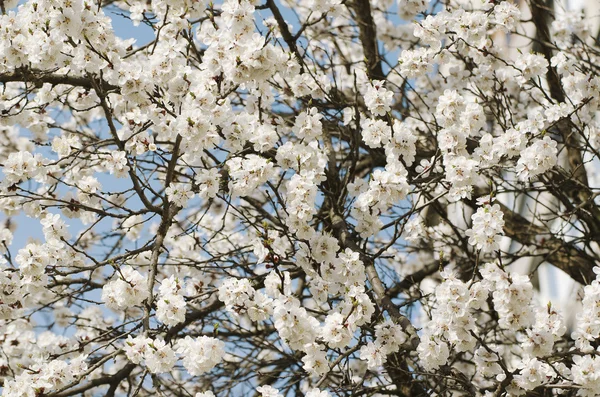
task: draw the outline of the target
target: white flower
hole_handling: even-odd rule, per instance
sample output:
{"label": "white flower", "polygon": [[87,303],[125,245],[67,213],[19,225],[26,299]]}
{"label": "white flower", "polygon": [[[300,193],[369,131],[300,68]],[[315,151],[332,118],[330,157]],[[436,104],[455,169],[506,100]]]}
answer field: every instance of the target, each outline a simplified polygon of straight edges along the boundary
{"label": "white flower", "polygon": [[324,235],[320,233],[316,233],[310,240],[311,253],[314,259],[319,263],[331,263],[335,260],[336,254],[339,249],[339,245],[337,240],[335,237]]}
{"label": "white flower", "polygon": [[65,239],[65,240],[70,238],[70,235],[67,229],[67,225],[65,223],[61,218],[59,214],[52,214],[48,213],[40,222],[43,228],[44,237],[48,240],[55,239],[60,240]]}
{"label": "white flower", "polygon": [[296,298],[282,296],[274,301],[274,308],[273,315],[274,325],[283,341],[292,349],[301,349],[306,345],[314,342],[319,332],[319,321],[308,313],[304,307],[300,307],[300,303]]}
{"label": "white flower", "polygon": [[450,352],[448,346],[445,342],[432,340],[432,339],[421,338],[421,342],[416,350],[419,354],[420,362],[427,371],[434,370],[447,363]]}
{"label": "white flower", "polygon": [[386,354],[384,352],[382,346],[377,343],[370,342],[366,345],[361,347],[360,352],[360,356],[361,360],[367,361],[369,369],[375,369],[383,365],[387,360]]}
{"label": "white flower", "polygon": [[233,196],[246,196],[250,194],[261,185],[271,178],[275,173],[273,163],[264,158],[257,155],[249,155],[243,158],[236,157],[227,161],[230,179],[229,188]]}
{"label": "white flower", "polygon": [[221,175],[218,169],[214,168],[209,169],[204,169],[199,172],[196,177],[195,181],[199,186],[199,196],[204,199],[211,199],[216,197],[220,187]]}
{"label": "white flower", "polygon": [[500,240],[503,233],[504,222],[503,217],[503,212],[498,204],[490,205],[488,204],[478,208],[476,213],[472,215],[472,228],[466,231],[466,235],[469,236],[469,244],[473,245],[484,252],[490,252],[498,249]]}
{"label": "white flower", "polygon": [[278,390],[269,385],[265,385],[263,386],[257,387],[257,392],[259,393],[260,397],[283,397],[279,392]]}
{"label": "white flower", "polygon": [[0,254],[2,254],[6,253],[6,249],[12,244],[13,239],[13,235],[9,228],[0,228]]}
{"label": "white flower", "polygon": [[144,16],[144,11],[145,11],[143,3],[135,3],[131,5],[129,9],[130,13],[130,18],[132,21],[134,26],[138,26],[142,20]]}
{"label": "white flower", "polygon": [[344,316],[340,313],[334,313],[327,316],[325,320],[325,324],[321,330],[323,339],[331,348],[342,348],[348,346],[352,339],[352,333],[349,327],[349,324],[344,324]]}
{"label": "white flower", "polygon": [[474,183],[477,173],[477,161],[461,156],[449,156],[444,157],[446,176],[446,180],[452,184],[452,188],[450,190],[450,197],[451,201],[456,201],[462,198],[469,197],[471,196],[472,186]]}
{"label": "white flower", "polygon": [[361,125],[363,141],[371,148],[377,148],[389,142],[392,134],[392,129],[385,121],[372,119],[368,118],[362,121]]}
{"label": "white flower", "polygon": [[530,146],[521,152],[521,156],[518,161],[516,169],[519,179],[526,180],[534,177],[547,171],[557,164],[558,159],[557,156],[558,151],[557,146],[557,142],[553,140],[550,137],[546,136],[541,140],[537,140]]}
{"label": "white flower", "polygon": [[125,235],[129,240],[134,241],[138,240],[144,225],[144,218],[140,215],[134,215],[129,217],[122,223],[122,227],[125,231]]}
{"label": "white flower", "polygon": [[104,165],[109,171],[112,174],[119,178],[124,178],[130,170],[125,152],[121,151],[112,151],[109,157],[104,160]]}
{"label": "white flower", "polygon": [[351,107],[345,107],[343,111],[343,124],[346,126],[351,124],[351,123],[355,118],[355,108]]}
{"label": "white flower", "polygon": [[425,11],[428,6],[429,0],[398,0],[398,9],[399,15],[402,19],[407,20],[411,20],[417,14]]}
{"label": "white flower", "polygon": [[581,356],[577,355],[573,357],[574,364],[571,369],[571,373],[573,377],[573,382],[574,382],[583,388],[577,393],[582,396],[589,397],[596,395],[600,392],[600,358],[596,355],[589,355]]}
{"label": "white flower", "polygon": [[215,397],[214,393],[211,391],[204,391],[206,392],[196,393],[195,397]]}
{"label": "white flower", "polygon": [[314,388],[314,389],[309,390],[305,395],[305,397],[330,397],[330,393],[327,391]]}
{"label": "white flower", "polygon": [[34,156],[30,152],[24,151],[10,153],[10,154],[5,161],[2,169],[7,181],[11,184],[15,184],[25,180],[30,179],[38,175],[43,168],[43,161],[40,154]]}
{"label": "white flower", "polygon": [[455,90],[445,90],[442,96],[439,97],[438,105],[436,107],[436,116],[441,125],[447,128],[455,126],[460,122],[460,116],[465,108],[464,98]]}
{"label": "white flower", "polygon": [[124,310],[133,306],[139,305],[149,297],[146,282],[146,277],[142,276],[138,271],[134,270],[131,266],[125,265],[116,272],[113,280],[104,285],[102,292],[102,299],[109,308],[116,310]]}
{"label": "white flower", "polygon": [[318,109],[313,107],[308,110],[308,111],[300,113],[296,118],[295,123],[293,129],[294,133],[300,138],[309,141],[311,141],[321,136],[322,132],[322,124],[320,120],[322,119],[322,115],[318,113]]}
{"label": "white flower", "polygon": [[183,290],[175,276],[171,276],[171,277],[162,281],[160,288],[160,295],[157,304],[156,316],[159,321],[169,326],[174,326],[185,321],[186,303],[183,296]]}
{"label": "white flower", "polygon": [[169,200],[179,207],[185,207],[189,199],[193,198],[194,194],[191,189],[191,184],[185,183],[172,183],[166,188],[165,192]]}
{"label": "white flower", "polygon": [[177,360],[177,358],[172,348],[161,339],[155,339],[149,344],[145,354],[145,363],[151,373],[155,374],[168,372],[172,370]]}
{"label": "white flower", "polygon": [[240,279],[230,278],[225,280],[218,290],[218,299],[224,303],[229,311],[237,314],[245,312],[251,305],[251,299],[254,297],[255,291],[251,285],[249,280],[244,278]]}
{"label": "white flower", "polygon": [[401,156],[407,166],[411,166],[415,159],[417,135],[414,130],[415,126],[411,123],[395,120],[393,126],[393,134],[389,142],[384,146],[388,163],[398,163]]}
{"label": "white flower", "polygon": [[136,338],[132,338],[130,334],[125,343],[124,350],[128,359],[135,364],[140,364],[144,360],[146,353],[149,349],[149,345],[152,341],[152,339],[141,336],[137,336]]}
{"label": "white flower", "polygon": [[182,356],[182,363],[191,376],[195,376],[200,375],[209,371],[222,361],[225,354],[225,343],[215,338],[204,336],[194,339],[188,336],[178,342],[176,351]]}
{"label": "white flower", "polygon": [[519,55],[515,62],[515,67],[520,70],[521,70],[522,76],[519,80],[519,84],[523,84],[530,79],[544,75],[546,73],[548,66],[548,62],[543,55],[532,53],[528,53]]}
{"label": "white flower", "polygon": [[322,376],[330,370],[328,361],[326,357],[326,353],[325,349],[321,346],[315,343],[310,343],[303,346],[303,350],[306,354],[302,357],[303,367],[309,374],[317,376]]}
{"label": "white flower", "polygon": [[145,364],[150,372],[157,374],[167,372],[173,369],[177,358],[173,350],[161,339],[152,339],[140,335],[134,338],[129,335],[124,345],[124,350],[128,359],[135,364]]}
{"label": "white flower", "polygon": [[474,361],[476,365],[478,373],[485,377],[489,378],[494,377],[498,375],[503,374],[504,371],[499,363],[500,359],[498,354],[492,348],[488,346],[489,350],[482,346],[477,349],[474,356]]}
{"label": "white flower", "polygon": [[502,1],[494,6],[493,15],[493,21],[497,24],[501,26],[507,31],[512,30],[514,27],[515,22],[520,21],[521,13],[518,7],[509,1]]}
{"label": "white flower", "polygon": [[252,321],[258,322],[268,320],[273,313],[273,300],[261,292],[257,291],[248,309],[248,315]]}
{"label": "white flower", "polygon": [[533,298],[533,288],[527,276],[517,274],[513,273],[509,275],[495,263],[487,263],[480,271],[483,278],[482,283],[492,292],[494,306],[499,318],[498,324],[502,328],[515,331],[530,326],[534,319],[533,308],[531,302]]}
{"label": "white flower", "polygon": [[254,143],[254,149],[259,152],[265,152],[269,150],[274,147],[277,142],[279,138],[276,130],[272,125],[266,124],[260,124],[254,128],[254,132],[250,138],[250,142]]}
{"label": "white flower", "polygon": [[406,341],[408,336],[407,335],[399,324],[396,324],[389,320],[375,326],[376,343],[380,345],[385,354],[389,354],[397,352]]}
{"label": "white flower", "polygon": [[521,371],[514,378],[518,386],[526,390],[532,390],[537,387],[550,381],[556,376],[556,373],[549,364],[544,363],[534,358],[527,360],[527,359],[523,361]]}
{"label": "white flower", "polygon": [[369,86],[364,96],[365,104],[372,114],[378,116],[383,116],[391,110],[391,106],[393,99],[393,92],[383,87],[383,81],[379,81],[375,80]]}

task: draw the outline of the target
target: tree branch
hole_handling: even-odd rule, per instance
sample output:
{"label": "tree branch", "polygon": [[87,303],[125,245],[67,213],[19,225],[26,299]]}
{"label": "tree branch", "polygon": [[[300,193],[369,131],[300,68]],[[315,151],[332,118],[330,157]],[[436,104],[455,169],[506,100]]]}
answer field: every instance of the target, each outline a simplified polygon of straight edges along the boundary
{"label": "tree branch", "polygon": [[[16,82],[33,83],[36,85],[47,83],[54,85],[67,85],[85,88],[89,90],[93,90],[95,85],[92,79],[88,77],[74,76],[59,74],[32,69],[20,68],[12,72],[4,73],[0,74],[0,83]],[[101,81],[100,87],[105,91],[119,91],[119,88]]]}

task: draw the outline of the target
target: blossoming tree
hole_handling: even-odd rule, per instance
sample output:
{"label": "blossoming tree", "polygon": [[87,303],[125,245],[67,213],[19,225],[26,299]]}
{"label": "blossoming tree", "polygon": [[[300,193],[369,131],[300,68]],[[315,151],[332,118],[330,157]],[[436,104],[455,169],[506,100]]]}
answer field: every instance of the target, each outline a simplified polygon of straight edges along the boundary
{"label": "blossoming tree", "polygon": [[[398,0],[182,0],[122,1],[70,0],[0,0],[0,208],[5,216],[0,232],[0,376],[3,396],[266,396],[535,396],[600,394],[600,282],[595,278],[600,261],[600,167],[600,47],[584,16],[530,0],[531,19],[509,0]],[[539,264],[556,269],[581,286],[576,320],[570,323],[555,303],[541,301],[538,286]],[[154,34],[145,44],[115,34],[112,25],[118,17]],[[525,39],[526,47],[510,50],[506,37]]]}

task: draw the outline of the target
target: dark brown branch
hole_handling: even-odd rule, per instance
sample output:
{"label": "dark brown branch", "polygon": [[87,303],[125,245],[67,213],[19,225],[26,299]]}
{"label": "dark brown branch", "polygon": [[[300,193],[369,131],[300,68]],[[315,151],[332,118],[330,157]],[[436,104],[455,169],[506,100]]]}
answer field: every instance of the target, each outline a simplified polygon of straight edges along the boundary
{"label": "dark brown branch", "polygon": [[[47,83],[54,85],[68,85],[76,87],[81,87],[90,90],[94,89],[94,84],[91,78],[87,77],[58,74],[36,70],[21,68],[12,72],[0,74],[0,83],[16,82],[31,83],[42,86],[40,85]],[[101,85],[102,89],[106,91],[119,91],[118,87],[102,82]]]}
{"label": "dark brown branch", "polygon": [[534,245],[542,249],[547,252],[546,260],[569,275],[573,279],[578,282],[585,285],[590,283],[595,279],[595,275],[592,269],[595,265],[594,260],[590,258],[581,250],[559,238],[552,236],[550,232],[541,226],[535,225],[522,216],[521,216],[500,203],[504,216],[505,225],[504,230],[505,234],[524,245]]}
{"label": "dark brown branch", "polygon": [[369,0],[353,0],[349,2],[349,6],[354,12],[354,17],[359,29],[359,36],[363,50],[367,67],[368,77],[373,80],[384,80],[385,76],[383,72],[382,65],[378,48],[378,43],[375,23],[373,19],[370,2]]}
{"label": "dark brown branch", "polygon": [[297,46],[295,37],[291,33],[278,7],[274,0],[267,0],[267,5],[274,17],[279,27],[282,36],[285,42],[294,54],[302,69],[303,62],[302,57],[299,51]]}
{"label": "dark brown branch", "polygon": [[[49,396],[54,397],[66,397],[84,393],[85,392],[98,386],[105,385],[110,385],[110,389],[116,390],[119,383],[127,377],[137,365],[129,363],[113,375],[103,377],[91,380],[90,382],[82,385],[76,388],[71,389],[67,390],[57,393],[50,394]],[[114,396],[114,390],[113,393]]]}

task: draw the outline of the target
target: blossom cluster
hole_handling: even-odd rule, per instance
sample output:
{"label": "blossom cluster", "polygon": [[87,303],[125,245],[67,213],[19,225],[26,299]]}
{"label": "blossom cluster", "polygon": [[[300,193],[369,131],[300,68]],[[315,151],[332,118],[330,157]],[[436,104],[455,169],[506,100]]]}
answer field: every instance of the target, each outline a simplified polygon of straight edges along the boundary
{"label": "blossom cluster", "polygon": [[503,219],[503,213],[499,204],[491,204],[491,199],[483,203],[483,205],[477,209],[476,213],[472,215],[472,228],[466,231],[466,234],[469,238],[469,244],[476,246],[476,248],[485,252],[493,251],[498,249],[500,240],[503,233],[504,220]]}
{"label": "blossom cluster", "polygon": [[[572,389],[579,396],[599,395],[600,282],[589,274],[599,262],[597,193],[600,140],[600,55],[585,16],[573,11],[557,11],[543,30],[531,33],[539,18],[527,18],[515,1],[448,1],[442,8],[427,0],[266,0],[135,0],[103,3],[89,0],[0,1],[0,210],[5,214],[0,229],[0,376],[5,396],[71,395],[76,393],[139,395],[185,393],[201,397],[240,393],[274,397],[295,394],[316,397],[353,393],[401,393],[405,383],[418,395],[476,394],[500,391],[517,396],[531,391]],[[540,270],[554,265],[582,284],[580,312],[564,314],[556,303],[540,302]],[[117,24],[125,16],[145,40],[122,37]],[[530,35],[537,53],[513,42]]]}

